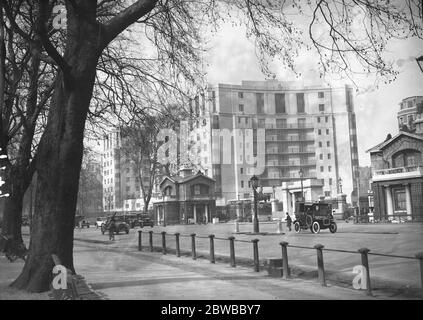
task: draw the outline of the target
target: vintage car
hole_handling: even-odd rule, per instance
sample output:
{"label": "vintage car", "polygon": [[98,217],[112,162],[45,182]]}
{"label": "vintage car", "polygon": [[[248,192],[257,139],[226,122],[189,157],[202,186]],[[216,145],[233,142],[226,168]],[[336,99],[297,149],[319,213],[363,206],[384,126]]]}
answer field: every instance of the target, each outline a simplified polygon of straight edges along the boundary
{"label": "vintage car", "polygon": [[328,228],[331,233],[335,233],[337,230],[337,225],[332,214],[332,207],[330,203],[326,203],[322,201],[313,203],[311,202],[296,202],[295,220],[293,221],[294,225],[294,229],[297,234],[302,230],[310,229],[312,233],[319,233],[321,229],[326,229]]}
{"label": "vintage car", "polygon": [[111,219],[114,217],[115,221],[115,233],[118,234],[121,232],[125,232],[127,234],[129,233],[129,229],[130,229],[129,225],[125,222],[125,220],[124,216],[120,216],[114,215],[114,216],[108,217],[106,222],[101,225],[101,230],[102,234],[109,230]]}
{"label": "vintage car", "polygon": [[95,223],[96,227],[97,228],[101,227],[107,220],[107,217],[99,217],[97,218]]}
{"label": "vintage car", "polygon": [[75,227],[82,228],[86,227],[89,228],[90,226],[90,224],[88,220],[86,220],[85,216],[80,215],[76,215],[75,218]]}
{"label": "vintage car", "polygon": [[142,228],[145,226],[148,226],[153,227],[154,225],[154,221],[152,220],[151,219],[148,214],[138,214],[137,217],[139,226]]}

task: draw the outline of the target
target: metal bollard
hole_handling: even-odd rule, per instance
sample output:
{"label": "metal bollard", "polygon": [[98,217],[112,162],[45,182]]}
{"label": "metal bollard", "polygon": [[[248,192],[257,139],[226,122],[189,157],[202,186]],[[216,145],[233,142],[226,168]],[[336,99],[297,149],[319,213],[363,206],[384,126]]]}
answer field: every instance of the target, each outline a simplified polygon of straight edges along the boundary
{"label": "metal bollard", "polygon": [[280,234],[281,232],[282,234],[282,222],[283,221],[279,220],[277,222],[277,229],[276,233]]}
{"label": "metal bollard", "polygon": [[234,233],[235,231],[235,233],[239,233],[239,225],[238,221],[235,221],[234,225],[235,227]]}
{"label": "metal bollard", "polygon": [[142,251],[142,232],[140,229],[138,232],[138,251]]}
{"label": "metal bollard", "polygon": [[419,258],[420,265],[421,281],[421,287],[423,290],[423,252],[420,252],[415,255],[415,256],[418,260]]}
{"label": "metal bollard", "polygon": [[196,260],[196,253],[195,242],[195,238],[196,234],[194,232],[192,235],[191,233],[191,238],[192,242],[191,240],[192,252],[192,259],[195,260]]}
{"label": "metal bollard", "polygon": [[371,251],[367,248],[362,248],[357,251],[361,254],[361,256],[362,266],[365,267],[366,271],[366,293],[368,296],[372,296],[370,278],[370,273],[368,259],[368,252],[370,252]]}
{"label": "metal bollard", "polygon": [[179,257],[180,257],[180,246],[179,239],[180,233],[175,233],[176,249],[176,256]]}
{"label": "metal bollard", "polygon": [[231,267],[236,267],[235,256],[235,250],[234,243],[235,237],[232,236],[228,238],[230,242],[230,261]]}
{"label": "metal bollard", "polygon": [[162,233],[161,231],[162,237],[162,252],[165,256],[167,254],[166,247],[166,233],[164,230]]}
{"label": "metal bollard", "polygon": [[149,237],[150,251],[152,252],[154,251],[153,246],[153,231],[149,231]]}
{"label": "metal bollard", "polygon": [[326,286],[326,282],[324,269],[323,254],[322,250],[324,247],[324,246],[320,244],[316,244],[314,247],[317,251],[317,257],[318,273],[318,277],[320,282],[322,286]]}
{"label": "metal bollard", "polygon": [[282,248],[282,254],[283,272],[283,279],[288,279],[290,275],[288,263],[288,258],[287,247],[289,243],[287,242],[280,242],[280,244]]}
{"label": "metal bollard", "polygon": [[253,243],[253,248],[254,266],[254,270],[255,272],[259,272],[260,271],[259,266],[259,260],[258,243],[259,239],[254,239],[250,241]]}
{"label": "metal bollard", "polygon": [[215,263],[215,259],[214,244],[214,239],[215,235],[211,234],[209,235],[210,241],[210,263]]}

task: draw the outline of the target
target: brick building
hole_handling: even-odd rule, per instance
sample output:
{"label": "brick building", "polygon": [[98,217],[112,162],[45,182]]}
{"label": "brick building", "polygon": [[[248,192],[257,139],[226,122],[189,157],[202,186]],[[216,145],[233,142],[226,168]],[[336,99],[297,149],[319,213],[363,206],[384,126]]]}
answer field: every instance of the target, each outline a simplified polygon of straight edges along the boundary
{"label": "brick building", "polygon": [[423,117],[418,117],[414,124],[416,128],[416,133],[410,133],[401,131],[393,137],[389,137],[383,142],[369,150],[371,158],[372,174],[372,187],[374,199],[374,218],[377,220],[408,220],[419,221],[423,220]]}
{"label": "brick building", "polygon": [[163,200],[154,202],[154,212],[156,224],[161,225],[171,224],[204,223],[212,222],[212,219],[215,215],[216,208],[215,193],[215,180],[206,176],[200,171],[193,176],[191,169],[182,169],[179,176],[165,176],[159,186],[163,196]]}

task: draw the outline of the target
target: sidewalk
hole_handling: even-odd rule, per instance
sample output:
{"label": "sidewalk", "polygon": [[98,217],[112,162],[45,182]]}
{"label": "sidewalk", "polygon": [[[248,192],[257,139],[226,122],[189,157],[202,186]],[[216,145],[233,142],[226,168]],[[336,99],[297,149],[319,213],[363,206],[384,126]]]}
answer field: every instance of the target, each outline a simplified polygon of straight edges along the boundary
{"label": "sidewalk", "polygon": [[266,271],[255,272],[250,268],[239,266],[233,268],[225,263],[212,264],[206,259],[193,260],[188,257],[177,257],[173,255],[163,255],[157,252],[138,252],[132,248],[126,251],[112,245],[106,246],[105,252],[99,252],[97,248],[89,244],[81,244],[75,253],[75,262],[78,272],[82,274],[93,289],[99,291],[111,299],[172,300],[231,300],[235,299],[246,300],[310,299],[406,299],[397,295],[393,297],[381,292],[374,292],[374,297],[367,297],[363,291],[335,286],[322,287],[316,279],[308,280],[295,278],[288,280],[268,277]]}

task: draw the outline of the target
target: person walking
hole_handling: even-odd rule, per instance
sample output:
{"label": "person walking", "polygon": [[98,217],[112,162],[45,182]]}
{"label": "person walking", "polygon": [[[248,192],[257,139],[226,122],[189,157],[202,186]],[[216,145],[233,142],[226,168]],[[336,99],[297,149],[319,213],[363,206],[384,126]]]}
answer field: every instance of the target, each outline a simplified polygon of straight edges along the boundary
{"label": "person walking", "polygon": [[115,238],[115,235],[114,235],[116,228],[115,219],[113,218],[115,217],[111,218],[109,228],[109,240],[113,240],[114,242]]}
{"label": "person walking", "polygon": [[286,213],[286,217],[285,221],[286,219],[286,224],[289,231],[291,231],[292,220],[288,212]]}

